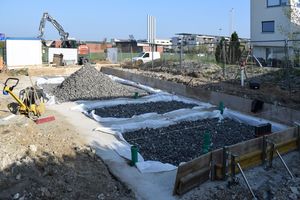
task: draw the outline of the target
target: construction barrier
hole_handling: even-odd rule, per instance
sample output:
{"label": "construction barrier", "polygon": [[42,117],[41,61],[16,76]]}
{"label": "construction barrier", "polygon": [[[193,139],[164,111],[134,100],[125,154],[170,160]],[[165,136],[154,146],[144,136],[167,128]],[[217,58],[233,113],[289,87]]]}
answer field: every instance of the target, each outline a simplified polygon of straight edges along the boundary
{"label": "construction barrier", "polygon": [[230,174],[229,167],[231,163],[228,154],[238,155],[240,165],[244,170],[264,163],[270,150],[269,148],[264,148],[264,140],[272,141],[275,144],[277,149],[281,154],[289,152],[299,148],[300,135],[298,127],[293,127],[286,130],[262,137],[257,138],[219,149],[213,151],[186,163],[179,165],[177,172],[173,193],[175,195],[181,195],[210,179],[213,180],[225,180]]}

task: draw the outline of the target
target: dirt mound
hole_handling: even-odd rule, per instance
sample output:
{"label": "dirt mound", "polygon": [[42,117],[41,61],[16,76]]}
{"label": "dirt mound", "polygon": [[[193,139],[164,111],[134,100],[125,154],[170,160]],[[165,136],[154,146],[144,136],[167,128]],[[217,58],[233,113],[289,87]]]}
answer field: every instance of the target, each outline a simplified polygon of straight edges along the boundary
{"label": "dirt mound", "polygon": [[80,100],[108,99],[120,97],[132,97],[136,91],[140,94],[145,94],[145,91],[135,88],[117,83],[112,80],[104,74],[100,72],[94,67],[89,64],[87,64],[81,68],[67,78],[59,85],[52,91],[53,93],[60,102]]}

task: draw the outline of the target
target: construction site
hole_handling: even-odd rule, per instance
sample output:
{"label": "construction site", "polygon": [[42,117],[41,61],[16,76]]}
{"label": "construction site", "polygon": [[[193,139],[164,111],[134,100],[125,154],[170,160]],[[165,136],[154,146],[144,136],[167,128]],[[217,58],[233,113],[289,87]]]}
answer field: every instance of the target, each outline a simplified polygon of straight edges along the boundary
{"label": "construction site", "polygon": [[[105,43],[98,46],[105,49],[99,53],[92,52],[93,47],[90,43],[69,38],[69,33],[49,14],[45,12],[40,22],[39,33],[36,38],[6,38],[0,41],[0,81],[3,85],[0,106],[0,199],[26,200],[31,199],[125,199],[161,200],[222,199],[300,199],[300,69],[293,60],[293,65],[289,62],[291,58],[288,46],[282,46],[286,61],[280,62],[280,66],[266,65],[252,53],[254,42],[244,40],[207,42],[196,48],[181,43],[172,50],[163,47],[163,51],[159,53],[159,45],[154,42],[143,43],[149,50],[133,48],[133,36],[127,46],[127,56],[123,46]],[[57,41],[44,40],[44,27],[49,22],[58,30],[61,40]],[[150,42],[155,39],[151,33],[153,19],[148,16]],[[181,40],[191,38],[190,34],[180,33]],[[234,48],[238,49],[236,54],[232,53]],[[282,41],[286,44],[294,41]]]}

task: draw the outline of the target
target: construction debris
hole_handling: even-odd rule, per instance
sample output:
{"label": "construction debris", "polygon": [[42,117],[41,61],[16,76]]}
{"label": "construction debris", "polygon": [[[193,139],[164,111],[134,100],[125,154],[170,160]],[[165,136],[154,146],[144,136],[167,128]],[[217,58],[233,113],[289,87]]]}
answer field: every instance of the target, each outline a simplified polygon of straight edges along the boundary
{"label": "construction debris", "polygon": [[194,104],[193,104],[176,101],[160,101],[158,102],[152,102],[140,104],[133,104],[119,105],[110,107],[106,107],[95,109],[95,114],[100,116],[103,117],[126,118],[130,118],[135,115],[139,115],[141,114],[154,112],[159,114],[166,113],[171,111],[180,109],[185,108],[192,108],[198,105]]}
{"label": "construction debris", "polygon": [[92,66],[87,62],[84,66],[64,80],[61,84],[54,88],[50,93],[54,94],[57,99],[61,102],[69,101],[82,100],[108,99],[122,97],[132,97],[137,91],[141,95],[146,95],[147,93],[143,90],[135,88],[128,86],[122,85],[113,81],[108,77],[101,72],[99,72],[96,68]]}
{"label": "construction debris", "polygon": [[255,137],[254,127],[234,121],[230,119],[225,119],[221,121],[215,118],[216,119],[209,119],[194,121],[186,121],[167,127],[156,129],[152,129],[146,128],[131,132],[124,133],[123,136],[127,142],[133,145],[137,145],[141,154],[142,154],[145,160],[153,160],[160,161],[164,163],[170,163],[175,165],[179,165],[179,163],[189,161],[203,154],[202,147],[204,145],[204,134],[207,130],[211,136],[211,149],[216,149],[221,148],[224,146],[232,145],[242,141],[246,141]]}

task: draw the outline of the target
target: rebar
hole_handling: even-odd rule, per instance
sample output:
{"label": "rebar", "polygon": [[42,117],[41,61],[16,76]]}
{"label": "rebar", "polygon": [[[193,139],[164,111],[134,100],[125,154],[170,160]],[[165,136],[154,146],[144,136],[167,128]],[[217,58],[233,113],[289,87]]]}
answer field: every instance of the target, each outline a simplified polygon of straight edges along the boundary
{"label": "rebar", "polygon": [[288,172],[292,179],[293,181],[294,177],[293,174],[291,172],[283,159],[278,150],[276,150],[276,152],[281,161]]}
{"label": "rebar", "polygon": [[251,187],[250,186],[250,185],[241,167],[239,163],[236,163],[236,165],[237,165],[239,169],[246,184],[250,192],[254,199],[257,199]]}

